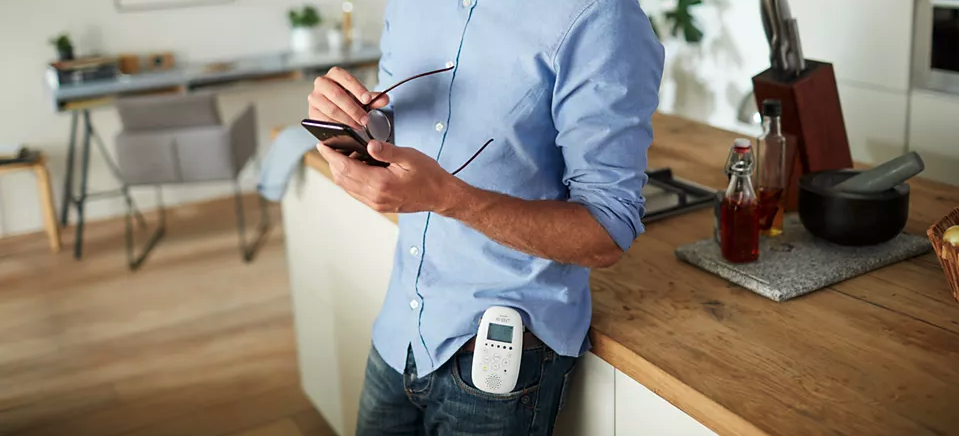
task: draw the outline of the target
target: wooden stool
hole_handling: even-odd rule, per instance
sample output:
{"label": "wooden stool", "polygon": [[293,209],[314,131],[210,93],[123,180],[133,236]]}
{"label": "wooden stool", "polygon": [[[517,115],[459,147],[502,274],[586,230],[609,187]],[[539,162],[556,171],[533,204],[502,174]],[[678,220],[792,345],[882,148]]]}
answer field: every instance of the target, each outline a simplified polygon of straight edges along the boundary
{"label": "wooden stool", "polygon": [[50,246],[53,252],[59,252],[61,248],[60,229],[55,217],[54,203],[49,174],[45,164],[45,157],[41,152],[38,157],[32,162],[22,162],[0,165],[0,174],[18,170],[33,170],[37,179],[40,203],[43,211],[45,228],[49,239]]}

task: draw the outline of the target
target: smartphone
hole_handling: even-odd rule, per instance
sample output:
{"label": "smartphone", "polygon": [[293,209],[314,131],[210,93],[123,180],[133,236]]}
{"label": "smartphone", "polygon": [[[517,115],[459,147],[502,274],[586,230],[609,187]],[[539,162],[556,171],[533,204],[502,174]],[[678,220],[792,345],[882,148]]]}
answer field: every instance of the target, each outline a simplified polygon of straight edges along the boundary
{"label": "smartphone", "polygon": [[389,163],[378,161],[368,154],[367,149],[368,140],[365,135],[360,134],[350,127],[344,124],[308,119],[303,119],[301,125],[305,128],[315,137],[329,147],[343,154],[361,161],[369,165],[385,167],[389,166]]}

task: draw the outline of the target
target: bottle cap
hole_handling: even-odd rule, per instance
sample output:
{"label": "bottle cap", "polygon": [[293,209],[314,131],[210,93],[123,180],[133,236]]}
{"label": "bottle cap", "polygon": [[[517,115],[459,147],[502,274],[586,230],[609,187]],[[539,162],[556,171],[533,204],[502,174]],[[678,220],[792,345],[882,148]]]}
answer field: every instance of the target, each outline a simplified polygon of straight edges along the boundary
{"label": "bottle cap", "polygon": [[751,142],[747,139],[743,138],[739,138],[734,141],[734,147],[737,149],[750,149],[751,147]]}
{"label": "bottle cap", "polygon": [[763,101],[763,115],[771,117],[778,117],[782,115],[782,106],[780,100],[776,99],[767,99]]}

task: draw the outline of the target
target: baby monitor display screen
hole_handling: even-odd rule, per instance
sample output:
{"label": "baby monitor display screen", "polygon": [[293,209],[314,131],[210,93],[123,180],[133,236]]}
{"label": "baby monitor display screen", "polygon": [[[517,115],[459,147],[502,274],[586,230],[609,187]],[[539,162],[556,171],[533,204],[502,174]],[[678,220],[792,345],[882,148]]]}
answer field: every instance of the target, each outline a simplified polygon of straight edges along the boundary
{"label": "baby monitor display screen", "polygon": [[492,340],[503,342],[512,342],[512,337],[513,327],[492,323],[490,323],[487,335],[487,339]]}

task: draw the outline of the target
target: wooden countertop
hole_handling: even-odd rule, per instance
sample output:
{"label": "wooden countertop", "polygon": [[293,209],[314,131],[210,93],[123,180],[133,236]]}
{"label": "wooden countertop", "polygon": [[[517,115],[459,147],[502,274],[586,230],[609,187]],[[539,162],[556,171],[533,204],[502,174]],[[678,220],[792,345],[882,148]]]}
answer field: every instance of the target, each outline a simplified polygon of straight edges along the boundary
{"label": "wooden countertop", "polygon": [[[774,302],[678,260],[673,254],[675,247],[712,236],[712,210],[703,210],[650,224],[619,264],[611,268],[593,271],[591,283],[594,307],[591,334],[592,352],[721,435],[959,435],[959,310],[934,253],[895,264],[781,304]],[[671,167],[677,176],[719,189],[726,185],[721,169],[731,142],[739,135],[680,118],[659,114],[654,117],[656,139],[649,153],[650,168]],[[923,235],[929,226],[959,204],[959,188],[923,180],[913,180],[907,232]],[[329,168],[317,152],[307,154],[306,163],[329,177]]]}

